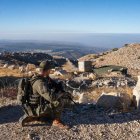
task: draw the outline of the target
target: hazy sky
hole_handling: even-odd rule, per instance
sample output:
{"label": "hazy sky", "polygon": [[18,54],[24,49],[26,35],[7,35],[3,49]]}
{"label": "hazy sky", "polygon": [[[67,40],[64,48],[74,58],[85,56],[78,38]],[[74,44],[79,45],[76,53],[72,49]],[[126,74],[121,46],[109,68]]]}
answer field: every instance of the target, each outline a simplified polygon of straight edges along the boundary
{"label": "hazy sky", "polygon": [[0,0],[0,38],[21,37],[25,38],[29,36],[29,37],[34,38],[40,37],[50,33],[52,34],[55,33],[96,33],[140,33],[140,0]]}

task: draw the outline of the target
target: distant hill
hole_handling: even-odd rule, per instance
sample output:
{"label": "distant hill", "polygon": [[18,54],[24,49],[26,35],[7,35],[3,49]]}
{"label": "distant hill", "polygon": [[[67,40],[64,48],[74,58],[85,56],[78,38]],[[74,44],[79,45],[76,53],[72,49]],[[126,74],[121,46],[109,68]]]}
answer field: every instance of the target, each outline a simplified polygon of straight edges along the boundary
{"label": "distant hill", "polygon": [[107,52],[105,52],[99,55],[94,54],[90,54],[83,57],[78,60],[90,60],[94,61],[95,67],[98,67],[106,65],[117,65],[127,67],[130,73],[134,75],[140,74],[139,71],[140,73],[140,44],[126,44],[121,48],[117,49],[117,48],[111,50]]}
{"label": "distant hill", "polygon": [[91,47],[90,47],[79,44],[65,43],[54,42],[48,43],[44,42],[30,41],[0,41],[0,51],[17,52],[17,51],[20,52],[41,52],[49,54],[53,56],[61,56],[67,58],[73,59],[77,59],[87,54],[92,53],[97,53],[102,52],[108,49],[103,48]]}

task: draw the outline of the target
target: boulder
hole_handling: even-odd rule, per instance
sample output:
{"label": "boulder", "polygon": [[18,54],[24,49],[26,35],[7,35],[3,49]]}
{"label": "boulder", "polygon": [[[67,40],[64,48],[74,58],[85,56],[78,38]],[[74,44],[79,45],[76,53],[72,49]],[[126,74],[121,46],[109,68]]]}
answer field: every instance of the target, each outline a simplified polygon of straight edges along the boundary
{"label": "boulder", "polygon": [[3,68],[8,68],[8,64],[4,64]]}
{"label": "boulder", "polygon": [[19,69],[20,72],[25,72],[25,66],[20,66]]}
{"label": "boulder", "polygon": [[100,107],[102,107],[106,109],[114,108],[118,108],[119,107],[120,109],[120,102],[121,104],[120,99],[117,95],[117,93],[112,93],[114,92],[110,93],[105,93],[103,92],[99,98],[97,102],[97,106]]}
{"label": "boulder", "polygon": [[28,76],[32,76],[33,74],[32,70],[31,72],[30,70],[28,73]]}
{"label": "boulder", "polygon": [[130,109],[129,108],[131,104],[131,99],[129,95],[125,93],[119,93],[115,92],[105,93],[103,92],[99,98],[96,104],[98,107],[102,107],[107,110],[109,109],[120,110],[126,111]]}
{"label": "boulder", "polygon": [[12,65],[8,66],[8,69],[12,70],[15,69],[15,65]]}

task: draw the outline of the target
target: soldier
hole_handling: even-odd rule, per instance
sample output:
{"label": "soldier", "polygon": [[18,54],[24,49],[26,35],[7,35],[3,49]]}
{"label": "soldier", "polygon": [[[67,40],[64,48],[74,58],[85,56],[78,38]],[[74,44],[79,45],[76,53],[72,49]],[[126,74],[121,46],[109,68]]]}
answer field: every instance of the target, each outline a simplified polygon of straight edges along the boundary
{"label": "soldier", "polygon": [[29,93],[29,98],[24,100],[27,100],[26,103],[22,103],[22,106],[25,113],[19,120],[23,127],[25,124],[26,123],[32,121],[39,121],[41,117],[50,118],[51,118],[52,122],[52,125],[57,127],[66,129],[69,128],[68,126],[63,124],[60,118],[62,113],[64,104],[62,100],[61,100],[63,95],[65,94],[63,90],[59,88],[61,87],[60,84],[58,84],[53,80],[49,77],[50,71],[51,73],[51,68],[53,68],[54,67],[51,61],[44,61],[39,64],[40,69],[40,73],[37,75],[31,77],[30,81],[32,89],[32,93],[30,95]]}

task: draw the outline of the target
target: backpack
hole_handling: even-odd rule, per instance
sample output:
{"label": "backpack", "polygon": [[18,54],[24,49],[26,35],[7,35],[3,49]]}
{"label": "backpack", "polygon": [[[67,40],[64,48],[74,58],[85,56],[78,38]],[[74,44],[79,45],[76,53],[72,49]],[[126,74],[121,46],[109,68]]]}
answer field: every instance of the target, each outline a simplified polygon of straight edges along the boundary
{"label": "backpack", "polygon": [[18,103],[22,105],[24,104],[28,104],[29,102],[29,98],[32,93],[33,95],[32,86],[30,80],[30,78],[22,78],[19,82],[18,86],[18,90],[17,99]]}

